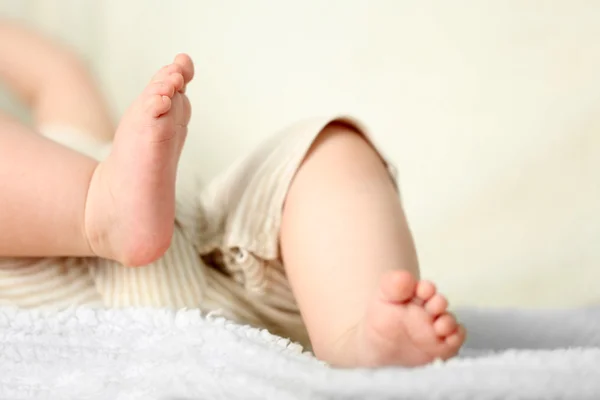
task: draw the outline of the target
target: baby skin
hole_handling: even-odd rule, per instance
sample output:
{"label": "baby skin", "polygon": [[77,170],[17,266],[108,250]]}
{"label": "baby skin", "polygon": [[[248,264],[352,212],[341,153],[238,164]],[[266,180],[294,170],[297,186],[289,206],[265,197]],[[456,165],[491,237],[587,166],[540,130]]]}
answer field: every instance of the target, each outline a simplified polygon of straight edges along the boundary
{"label": "baby skin", "polygon": [[111,153],[106,160],[98,164],[90,183],[85,212],[85,227],[90,246],[96,255],[117,260],[128,266],[145,265],[157,259],[168,249],[174,228],[175,208],[175,182],[178,163],[187,134],[187,127],[191,114],[190,102],[184,93],[186,85],[192,80],[194,71],[191,59],[186,55],[178,55],[173,63],[161,69],[126,113],[116,130]]}
{"label": "baby skin", "polygon": [[[280,235],[281,258],[316,356],[336,367],[417,366],[456,355],[465,338],[465,330],[447,310],[447,301],[430,282],[419,280],[419,269],[411,233],[395,186],[381,157],[359,131],[342,123],[333,123],[322,129],[291,182],[282,212]],[[112,259],[133,267],[146,265],[161,257],[169,247],[174,230],[176,173],[191,114],[190,103],[184,92],[194,75],[194,67],[188,55],[178,55],[171,64],[160,69],[128,110],[116,130],[110,155],[101,163],[50,141],[0,113],[0,181],[3,187],[0,202],[0,257],[94,256]],[[39,125],[67,122],[103,140],[110,140],[115,132],[98,92],[76,61],[52,44],[15,26],[0,23],[0,79],[31,107]],[[13,170],[26,172],[15,177]]]}
{"label": "baby skin", "polygon": [[436,291],[435,285],[427,281],[417,281],[407,271],[393,271],[384,275],[378,292],[370,304],[357,339],[356,364],[371,367],[391,365],[414,366],[424,365],[436,359],[447,360],[457,353],[465,338],[464,328],[458,324],[454,316],[448,312],[446,299]]}
{"label": "baby skin", "polygon": [[[90,245],[96,255],[118,260],[127,265],[137,266],[149,263],[162,255],[168,247],[173,231],[175,203],[175,182],[178,162],[186,136],[191,106],[183,91],[193,77],[194,69],[190,57],[179,55],[172,64],[160,70],[129,109],[120,123],[116,132],[110,156],[97,167],[90,184],[85,213],[86,229]],[[365,314],[354,330],[350,340],[337,341],[337,351],[316,349],[317,356],[334,365],[347,367],[410,366],[419,366],[437,359],[447,359],[455,355],[464,341],[464,330],[447,310],[447,302],[431,282],[416,280],[412,273],[402,269],[385,272],[365,309]],[[319,307],[303,310],[304,314],[319,313]],[[320,335],[319,330],[313,330],[311,336]]]}

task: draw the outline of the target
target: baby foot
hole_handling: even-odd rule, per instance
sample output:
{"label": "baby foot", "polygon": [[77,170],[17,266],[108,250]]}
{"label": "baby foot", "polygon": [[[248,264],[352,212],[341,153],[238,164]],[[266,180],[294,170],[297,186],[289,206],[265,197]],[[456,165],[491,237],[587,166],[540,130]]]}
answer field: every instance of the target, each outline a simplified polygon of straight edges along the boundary
{"label": "baby foot", "polygon": [[169,247],[174,228],[175,206],[175,182],[178,163],[187,133],[187,127],[191,114],[190,103],[184,93],[186,85],[192,80],[194,71],[191,59],[186,55],[178,55],[173,63],[161,69],[127,111],[117,128],[111,152],[107,159],[99,164],[91,180],[86,205],[86,232],[91,248],[97,256],[116,260],[130,266],[145,265],[162,256]]}
{"label": "baby foot", "polygon": [[437,293],[434,285],[426,281],[417,281],[407,271],[394,271],[385,275],[377,295],[370,304],[364,324],[358,334],[357,360],[359,365],[372,367],[393,365],[410,366],[421,366],[439,358],[445,360],[455,355],[465,340],[465,330],[447,310],[447,301],[443,296]]}

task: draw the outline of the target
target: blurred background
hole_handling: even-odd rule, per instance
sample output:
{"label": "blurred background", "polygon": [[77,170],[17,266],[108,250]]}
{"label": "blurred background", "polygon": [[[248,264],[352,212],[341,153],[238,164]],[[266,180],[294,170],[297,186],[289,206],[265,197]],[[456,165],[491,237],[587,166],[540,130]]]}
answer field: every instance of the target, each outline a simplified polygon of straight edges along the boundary
{"label": "blurred background", "polygon": [[[0,0],[0,16],[17,19],[71,45],[88,61],[118,117],[159,67],[169,62],[177,52],[188,52],[196,62],[197,78],[188,91],[194,108],[189,144],[183,157],[182,180],[197,176],[206,181],[271,134],[298,119],[319,114],[351,113],[365,119],[388,157],[399,169],[402,194],[418,247],[424,277],[434,279],[455,305],[561,307],[600,303],[600,22],[600,1],[507,1],[305,0],[124,0]],[[0,107],[27,119],[27,111],[0,89]]]}

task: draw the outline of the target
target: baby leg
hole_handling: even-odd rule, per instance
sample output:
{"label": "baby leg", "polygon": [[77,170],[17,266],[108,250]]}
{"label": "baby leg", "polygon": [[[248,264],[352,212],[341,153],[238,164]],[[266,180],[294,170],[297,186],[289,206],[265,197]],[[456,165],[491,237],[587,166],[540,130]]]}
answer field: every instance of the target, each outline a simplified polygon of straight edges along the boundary
{"label": "baby leg", "polygon": [[[5,115],[0,114],[0,184],[2,195],[0,199],[0,256],[11,256],[74,255],[81,256],[92,255],[84,230],[83,211],[89,183],[97,162],[36,135],[34,130]],[[99,139],[108,139],[114,131],[104,103],[91,79],[79,61],[66,49],[23,27],[6,21],[0,21],[0,80],[31,108],[36,125],[48,125],[65,126],[93,134]]]}
{"label": "baby leg", "polygon": [[90,180],[97,165],[96,161],[57,144],[10,118],[0,113],[0,257],[19,256],[56,256],[63,255],[84,256],[93,255],[86,239],[84,221],[84,210]]}
{"label": "baby leg", "polygon": [[68,128],[80,132],[89,133],[97,142],[108,141],[114,136],[115,128],[107,104],[93,78],[81,60],[66,47],[22,26],[5,21],[0,21],[0,78],[10,90],[30,108],[37,127]]}
{"label": "baby leg", "polygon": [[169,245],[173,230],[175,202],[174,198],[176,169],[187,131],[186,127],[190,117],[190,105],[183,91],[193,75],[193,66],[189,57],[180,54],[175,62],[159,71],[122,120],[117,130],[113,148],[107,160],[100,163],[59,145],[4,117],[0,122],[0,227],[0,256],[98,256],[115,259],[129,265],[143,265],[161,256]]}
{"label": "baby leg", "polygon": [[91,77],[76,57],[63,47],[19,26],[0,21],[0,78],[32,109],[37,125],[46,128],[67,128],[90,133],[98,142],[110,140],[115,132],[114,145],[108,159],[99,164],[94,161],[35,136],[25,128],[14,123],[7,123],[0,127],[0,145],[8,154],[0,162],[0,171],[7,195],[0,202],[0,219],[6,229],[0,238],[0,255],[7,256],[97,255],[118,260],[130,265],[142,265],[160,257],[169,246],[173,230],[175,201],[174,196],[175,175],[190,116],[190,105],[183,91],[193,75],[193,66],[190,58],[182,54],[172,64],[161,69],[141,95],[132,105],[115,131],[105,103]]}
{"label": "baby leg", "polygon": [[323,130],[313,145],[292,183],[284,207],[281,231],[281,251],[287,274],[308,331],[316,356],[332,364],[339,366],[421,365],[438,358],[449,358],[457,352],[464,339],[464,331],[446,309],[447,303],[431,283],[419,280],[418,263],[413,241],[399,197],[387,170],[379,155],[355,129],[340,123],[333,123]]}

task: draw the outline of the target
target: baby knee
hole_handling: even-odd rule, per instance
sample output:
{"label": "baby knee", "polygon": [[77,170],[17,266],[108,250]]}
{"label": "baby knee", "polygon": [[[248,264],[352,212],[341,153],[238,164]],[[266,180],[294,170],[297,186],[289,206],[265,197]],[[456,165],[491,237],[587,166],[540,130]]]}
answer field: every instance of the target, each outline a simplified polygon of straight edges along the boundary
{"label": "baby knee", "polygon": [[365,135],[353,125],[340,121],[334,121],[323,128],[316,138],[308,152],[305,161],[314,158],[322,158],[324,163],[334,165],[337,167],[348,165],[357,166],[366,163],[373,165],[378,164],[385,168],[386,164],[379,152]]}

